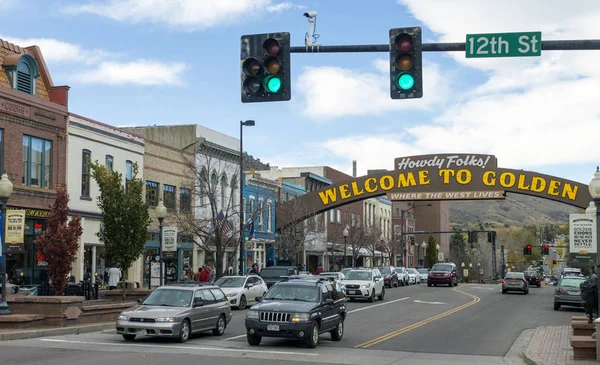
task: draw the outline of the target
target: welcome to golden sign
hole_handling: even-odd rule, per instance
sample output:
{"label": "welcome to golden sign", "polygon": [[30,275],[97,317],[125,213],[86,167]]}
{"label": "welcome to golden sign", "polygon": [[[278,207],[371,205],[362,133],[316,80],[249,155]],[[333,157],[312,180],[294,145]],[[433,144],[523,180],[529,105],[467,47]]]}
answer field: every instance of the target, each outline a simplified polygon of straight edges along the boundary
{"label": "welcome to golden sign", "polygon": [[[534,172],[501,168],[497,168],[497,159],[492,155],[454,154],[426,155],[397,158],[395,162],[396,170],[361,177],[295,198],[301,200],[301,204],[295,203],[295,207],[301,207],[306,210],[301,213],[303,219],[330,209],[353,202],[386,194],[391,200],[407,200],[502,199],[507,191],[546,198],[582,208],[587,207],[591,199],[587,185],[576,182]],[[277,212],[277,229],[293,222],[286,218],[286,203],[279,205]]]}

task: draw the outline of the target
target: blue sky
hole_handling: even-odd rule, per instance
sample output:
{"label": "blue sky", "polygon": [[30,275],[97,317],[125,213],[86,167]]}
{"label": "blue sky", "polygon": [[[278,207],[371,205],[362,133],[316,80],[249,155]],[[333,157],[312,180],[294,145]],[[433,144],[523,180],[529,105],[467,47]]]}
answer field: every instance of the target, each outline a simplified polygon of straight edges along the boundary
{"label": "blue sky", "polygon": [[578,8],[561,1],[380,0],[375,1],[339,0],[286,1],[278,0],[160,0],[80,1],[36,0],[26,1],[0,0],[1,37],[25,47],[36,43],[42,49],[55,84],[70,84],[70,111],[116,126],[198,123],[237,137],[240,119],[255,119],[256,127],[245,129],[245,147],[251,154],[277,166],[328,165],[350,173],[352,160],[357,159],[359,174],[369,169],[392,168],[394,157],[431,153],[464,152],[496,154],[500,166],[541,172],[588,183],[600,158],[600,150],[595,142],[600,118],[600,72],[598,52],[543,52],[540,58],[466,59],[463,52],[424,54],[424,95],[421,100],[390,100],[386,66],[387,53],[339,54],[292,54],[292,98],[291,102],[243,104],[240,100],[239,71],[239,38],[244,34],[289,31],[293,45],[302,46],[308,26],[304,11],[317,10],[318,43],[325,45],[386,43],[390,27],[422,26],[424,42],[463,42],[466,34],[520,31],[542,31],[544,40],[597,38],[600,33],[600,4],[596,1],[580,1]]}

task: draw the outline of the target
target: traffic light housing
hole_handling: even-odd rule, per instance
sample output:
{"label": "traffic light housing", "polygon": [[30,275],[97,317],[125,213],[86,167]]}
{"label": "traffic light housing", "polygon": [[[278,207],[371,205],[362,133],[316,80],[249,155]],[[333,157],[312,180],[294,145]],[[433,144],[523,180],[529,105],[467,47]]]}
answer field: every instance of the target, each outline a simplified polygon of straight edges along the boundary
{"label": "traffic light housing", "polygon": [[526,245],[524,248],[524,255],[531,255],[532,253],[532,246],[530,245]]}
{"label": "traffic light housing", "polygon": [[273,33],[249,35],[242,35],[241,40],[240,64],[241,70],[241,101],[245,103],[279,101],[289,101],[291,97],[290,50],[290,35],[287,31],[278,33]]}
{"label": "traffic light housing", "polygon": [[473,233],[472,232],[468,232],[468,243],[473,243],[474,241]]}
{"label": "traffic light housing", "polygon": [[420,27],[410,27],[408,28],[398,28],[390,29],[389,33],[390,55],[390,94],[392,99],[407,99],[420,98],[423,96],[422,73],[422,31]]}
{"label": "traffic light housing", "polygon": [[549,255],[549,245],[544,245],[543,248],[543,255]]}

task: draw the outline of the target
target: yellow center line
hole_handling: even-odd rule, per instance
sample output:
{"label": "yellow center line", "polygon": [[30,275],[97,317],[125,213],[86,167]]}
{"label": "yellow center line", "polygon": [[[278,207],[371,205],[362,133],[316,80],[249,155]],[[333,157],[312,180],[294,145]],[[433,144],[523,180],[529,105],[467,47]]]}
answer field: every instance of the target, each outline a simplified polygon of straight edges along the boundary
{"label": "yellow center line", "polygon": [[365,349],[377,344],[413,330],[424,325],[434,321],[450,315],[475,304],[479,302],[480,298],[474,295],[467,293],[455,288],[451,290],[466,295],[474,299],[472,301],[437,315],[426,319],[403,328],[397,330],[374,339],[355,346],[355,348],[361,348]]}

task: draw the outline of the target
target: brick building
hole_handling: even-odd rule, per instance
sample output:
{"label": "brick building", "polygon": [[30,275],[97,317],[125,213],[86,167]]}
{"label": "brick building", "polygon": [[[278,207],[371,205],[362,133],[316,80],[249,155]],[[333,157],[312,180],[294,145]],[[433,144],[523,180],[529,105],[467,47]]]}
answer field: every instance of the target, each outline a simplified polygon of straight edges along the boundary
{"label": "brick building", "polygon": [[38,283],[47,277],[46,263],[35,247],[34,239],[45,227],[50,205],[54,202],[56,187],[65,184],[66,171],[68,97],[69,86],[54,86],[40,50],[37,46],[23,48],[0,39],[0,61],[3,70],[0,74],[0,169],[6,172],[14,187],[8,202],[8,209],[25,210],[24,242],[7,243],[7,267],[10,281],[27,284]]}

